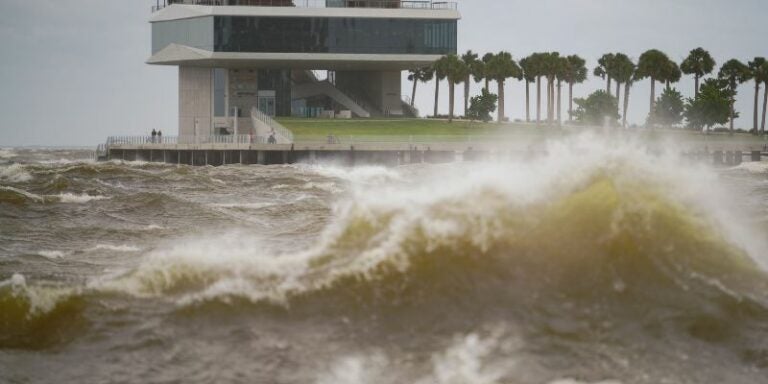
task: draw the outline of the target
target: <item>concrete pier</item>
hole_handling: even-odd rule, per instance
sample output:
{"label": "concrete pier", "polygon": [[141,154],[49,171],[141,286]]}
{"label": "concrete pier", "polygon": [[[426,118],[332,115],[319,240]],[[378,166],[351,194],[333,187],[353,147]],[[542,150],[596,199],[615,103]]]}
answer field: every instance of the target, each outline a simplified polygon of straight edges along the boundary
{"label": "concrete pier", "polygon": [[[440,143],[425,145],[390,143],[322,144],[151,144],[114,144],[108,146],[102,160],[144,161],[197,166],[220,166],[229,164],[260,165],[307,163],[313,164],[326,163],[350,166],[372,164],[392,166],[421,163],[447,163],[457,161],[503,161],[513,159],[534,160],[538,157],[546,154],[544,147],[537,149],[530,146],[504,146],[491,143]],[[688,161],[707,162],[717,166],[736,166],[746,159],[750,161],[761,161],[768,157],[768,153],[750,148],[737,149],[724,147],[716,150],[689,149],[681,154]]]}

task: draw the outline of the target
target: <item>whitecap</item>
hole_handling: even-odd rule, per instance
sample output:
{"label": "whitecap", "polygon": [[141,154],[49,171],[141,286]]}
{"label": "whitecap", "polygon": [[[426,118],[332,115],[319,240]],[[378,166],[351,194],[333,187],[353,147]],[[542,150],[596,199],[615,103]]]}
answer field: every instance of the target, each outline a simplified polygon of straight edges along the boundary
{"label": "whitecap", "polygon": [[79,204],[86,203],[91,201],[95,201],[109,199],[111,198],[107,196],[92,195],[84,194],[63,193],[58,195],[52,195],[48,196],[58,200],[59,202],[64,203],[68,203]]}
{"label": "whitecap", "polygon": [[274,204],[270,203],[263,202],[261,203],[220,203],[212,204],[213,207],[222,208],[230,208],[251,209],[259,209],[271,206]]}
{"label": "whitecap", "polygon": [[14,183],[19,183],[28,181],[32,179],[32,177],[29,173],[24,170],[24,166],[20,164],[12,164],[9,166],[0,168],[0,180],[8,181]]}
{"label": "whitecap", "polygon": [[50,259],[59,259],[63,258],[70,253],[58,250],[42,250],[35,253],[38,255]]}
{"label": "whitecap", "polygon": [[333,182],[308,182],[303,185],[301,189],[310,190],[321,190],[333,194],[337,194],[343,191]]}
{"label": "whitecap", "polygon": [[90,252],[102,250],[112,251],[119,252],[136,252],[140,251],[140,248],[126,244],[120,245],[103,244],[99,244],[87,250]]}
{"label": "whitecap", "polygon": [[2,158],[6,159],[11,158],[17,156],[17,155],[12,149],[4,148],[0,148],[0,158]]}

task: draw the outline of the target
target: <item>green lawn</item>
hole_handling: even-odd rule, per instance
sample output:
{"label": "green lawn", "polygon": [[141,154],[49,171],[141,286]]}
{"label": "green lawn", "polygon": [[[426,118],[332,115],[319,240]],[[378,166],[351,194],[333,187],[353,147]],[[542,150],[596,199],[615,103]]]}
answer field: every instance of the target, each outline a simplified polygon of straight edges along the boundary
{"label": "green lawn", "polygon": [[279,118],[278,121],[293,132],[297,140],[301,140],[325,138],[329,135],[342,136],[453,136],[462,137],[478,135],[505,135],[521,133],[551,133],[560,134],[561,130],[545,129],[531,125],[519,124],[503,124],[457,121],[450,123],[444,120],[426,119],[317,119],[295,118]]}
{"label": "green lawn", "polygon": [[[362,137],[374,138],[378,136],[421,137],[431,136],[436,140],[445,141],[462,140],[470,136],[505,136],[526,135],[561,136],[580,131],[580,127],[568,126],[563,129],[541,125],[518,123],[506,123],[502,124],[460,121],[449,123],[445,120],[427,119],[319,119],[297,118],[277,118],[279,122],[292,131],[297,141],[323,141],[330,135],[341,137]],[[669,139],[676,140],[692,139],[711,141],[753,141],[766,142],[766,137],[759,137],[744,133],[729,134],[725,133],[711,133],[704,136],[701,132],[679,129],[632,129],[626,132],[640,135],[649,140]]]}

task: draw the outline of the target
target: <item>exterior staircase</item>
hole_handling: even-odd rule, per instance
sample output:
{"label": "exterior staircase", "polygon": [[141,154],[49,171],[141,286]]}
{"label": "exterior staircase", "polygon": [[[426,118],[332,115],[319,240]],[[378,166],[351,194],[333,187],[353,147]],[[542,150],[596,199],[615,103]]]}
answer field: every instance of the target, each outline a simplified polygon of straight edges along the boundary
{"label": "exterior staircase", "polygon": [[358,103],[336,87],[327,80],[311,82],[294,85],[291,92],[294,99],[299,99],[322,95],[329,96],[332,100],[350,110],[355,116],[367,118],[371,116],[371,113]]}
{"label": "exterior staircase", "polygon": [[257,140],[264,143],[268,142],[270,136],[274,135],[277,144],[290,144],[294,142],[294,137],[292,132],[263,112],[254,106],[251,110],[251,118],[254,130]]}

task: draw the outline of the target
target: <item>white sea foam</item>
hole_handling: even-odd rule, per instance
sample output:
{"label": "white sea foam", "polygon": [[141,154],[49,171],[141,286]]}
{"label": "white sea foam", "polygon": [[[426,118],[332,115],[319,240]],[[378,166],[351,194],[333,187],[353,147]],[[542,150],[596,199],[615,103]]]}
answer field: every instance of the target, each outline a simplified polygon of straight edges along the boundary
{"label": "white sea foam", "polygon": [[109,199],[111,197],[105,196],[82,194],[64,193],[56,195],[51,195],[47,196],[58,200],[59,202],[64,203],[80,204],[87,203],[93,201]]}
{"label": "white sea foam", "polygon": [[37,252],[37,254],[46,258],[53,259],[59,259],[63,258],[69,254],[70,253],[58,250],[42,250]]}
{"label": "white sea foam", "polygon": [[19,273],[14,273],[9,280],[0,281],[0,289],[9,288],[14,296],[22,298],[26,301],[29,308],[27,312],[28,317],[52,311],[61,300],[73,294],[75,291],[71,289],[63,288],[39,286],[28,286],[26,277]]}
{"label": "white sea foam", "polygon": [[112,251],[119,252],[137,252],[141,250],[140,248],[133,246],[125,244],[121,245],[103,244],[99,244],[87,250],[90,252],[102,250]]}
{"label": "white sea foam", "polygon": [[305,168],[311,171],[327,177],[342,179],[357,184],[362,184],[372,182],[377,182],[397,180],[402,180],[402,176],[396,169],[382,166],[369,166],[347,167],[336,167],[324,165],[316,165]]}
{"label": "white sea foam", "polygon": [[12,164],[5,167],[0,167],[0,180],[2,180],[14,183],[19,183],[28,181],[32,179],[32,176],[25,170],[23,165],[19,164]]}
{"label": "white sea foam", "polygon": [[44,201],[44,197],[20,189],[8,186],[4,186],[0,185],[0,190],[6,190],[14,192],[22,195],[26,197],[31,200],[35,201],[40,202]]}
{"label": "white sea foam", "polygon": [[327,192],[333,194],[341,193],[343,190],[337,186],[335,182],[308,182],[303,185],[301,189],[310,190],[319,190]]}
{"label": "white sea foam", "polygon": [[230,208],[251,209],[259,209],[275,205],[273,203],[263,202],[258,203],[218,203],[212,204],[213,207],[222,208]]}
{"label": "white sea foam", "polygon": [[510,358],[497,358],[496,355],[510,356],[518,346],[518,342],[514,339],[508,339],[498,330],[493,336],[483,337],[477,333],[471,333],[465,336],[457,338],[447,350],[433,356],[433,375],[418,382],[420,384],[434,383],[443,384],[460,384],[464,383],[481,384],[491,384],[500,383],[505,376],[517,369],[517,361]]}
{"label": "white sea foam", "polygon": [[768,162],[763,161],[761,162],[744,162],[737,166],[732,169],[747,171],[746,172],[758,174],[768,174]]}
{"label": "white sea foam", "polygon": [[509,382],[511,376],[517,379],[524,375],[517,356],[521,343],[514,336],[510,336],[499,329],[490,334],[472,333],[456,337],[448,347],[432,354],[431,371],[424,373],[409,372],[395,366],[400,363],[396,357],[391,357],[379,351],[349,355],[333,360],[326,370],[322,371],[315,383],[319,384],[342,383],[368,383],[391,384],[409,382],[417,384],[500,384]]}
{"label": "white sea foam", "polygon": [[[103,286],[140,295],[162,295],[184,282],[200,282],[199,287],[175,297],[181,305],[232,296],[283,303],[293,294],[314,291],[327,287],[342,277],[374,278],[380,266],[405,272],[411,265],[410,253],[469,245],[482,252],[511,235],[504,213],[558,201],[590,185],[597,178],[605,178],[629,201],[621,209],[631,210],[628,214],[643,213],[643,197],[631,198],[637,189],[648,187],[654,195],[684,207],[698,220],[705,221],[733,245],[744,250],[756,260],[765,262],[768,240],[745,220],[723,187],[717,173],[704,166],[682,165],[681,159],[673,155],[651,156],[641,143],[605,139],[589,134],[547,144],[548,155],[530,163],[494,164],[486,163],[457,165],[436,168],[429,174],[418,174],[418,180],[405,183],[384,182],[352,189],[349,195],[334,206],[334,219],[313,247],[295,254],[277,255],[250,233],[218,234],[183,240],[151,251],[135,271]],[[362,238],[357,237],[361,224],[367,232]],[[621,221],[622,210],[616,213],[615,221]]]}
{"label": "white sea foam", "polygon": [[4,148],[0,148],[0,158],[5,158],[3,159],[11,158],[17,156],[17,155],[12,149]]}

